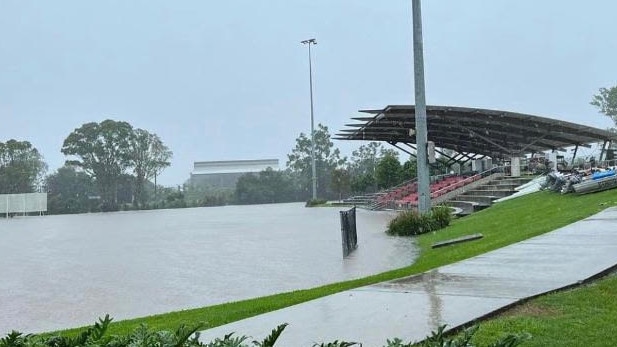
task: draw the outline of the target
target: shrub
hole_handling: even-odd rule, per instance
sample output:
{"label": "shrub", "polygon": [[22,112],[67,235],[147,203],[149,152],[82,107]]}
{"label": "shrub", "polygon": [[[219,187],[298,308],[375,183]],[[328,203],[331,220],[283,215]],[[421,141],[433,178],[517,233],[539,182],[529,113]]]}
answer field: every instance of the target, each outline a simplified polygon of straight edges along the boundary
{"label": "shrub", "polygon": [[406,211],[401,213],[390,222],[386,231],[388,234],[393,235],[405,236],[416,235],[438,230],[449,225],[451,219],[450,210],[447,206],[439,206],[434,208],[428,213],[422,215],[415,211]]}
{"label": "shrub", "polygon": [[[471,341],[479,326],[474,326],[464,330],[462,334],[451,338],[446,336],[447,334],[445,331],[446,326],[442,325],[437,330],[432,332],[431,335],[426,337],[423,341],[415,343],[403,343],[402,339],[396,338],[393,340],[387,340],[387,345],[384,347],[467,347],[472,347],[477,346]],[[510,334],[491,343],[488,347],[515,347],[532,338],[529,334],[524,333],[519,335],[514,335]]]}
{"label": "shrub", "polygon": [[[129,334],[119,336],[106,334],[112,319],[107,316],[75,337],[70,337],[54,335],[50,336],[24,335],[15,331],[0,339],[0,347],[133,347],[137,346],[142,347],[274,347],[287,324],[282,324],[272,330],[270,334],[261,341],[247,342],[248,336],[235,336],[231,333],[208,343],[200,342],[198,330],[204,328],[201,324],[193,327],[180,326],[175,332],[163,331],[153,331],[143,324]],[[472,347],[471,340],[473,334],[477,331],[477,327],[467,329],[461,337],[447,338],[444,325],[434,332],[423,341],[418,343],[405,343],[400,339],[387,340],[387,347],[442,347],[446,346],[457,347]],[[492,343],[489,347],[514,347],[531,338],[527,333],[522,335],[509,335]],[[362,345],[356,342],[336,341],[328,343],[314,344],[313,347],[348,347]]]}
{"label": "shrub", "polygon": [[447,206],[436,206],[431,210],[432,219],[435,224],[436,230],[443,228],[449,225],[451,220],[451,209]]}
{"label": "shrub", "polygon": [[325,199],[321,199],[317,198],[315,199],[311,199],[307,201],[305,207],[312,207],[325,204],[327,203],[327,200]]}

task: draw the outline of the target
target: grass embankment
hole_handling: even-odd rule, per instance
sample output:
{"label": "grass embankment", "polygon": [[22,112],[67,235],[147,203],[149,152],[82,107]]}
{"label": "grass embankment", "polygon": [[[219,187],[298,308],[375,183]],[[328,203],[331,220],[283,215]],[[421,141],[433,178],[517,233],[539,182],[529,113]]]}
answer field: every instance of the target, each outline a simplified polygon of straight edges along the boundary
{"label": "grass embankment", "polygon": [[[414,238],[420,249],[420,256],[413,265],[399,269],[359,279],[326,285],[320,287],[195,309],[174,312],[118,322],[112,324],[110,333],[127,333],[143,322],[152,328],[171,330],[182,324],[206,323],[208,327],[213,327],[353,288],[420,273],[444,265],[468,258],[538,235],[542,234],[584,218],[611,206],[617,205],[617,189],[583,196],[561,195],[550,192],[542,192],[497,204],[490,208],[453,222],[450,226],[435,233],[425,234]],[[479,232],[485,236],[482,240],[431,250],[432,243]],[[102,316],[107,312],[100,312]],[[68,332],[78,331],[74,329]]]}
{"label": "grass embankment", "polygon": [[493,338],[511,333],[526,332],[532,335],[532,339],[524,343],[525,347],[544,346],[615,346],[617,329],[617,276],[613,275],[606,278],[579,288],[540,297],[515,307],[488,321],[481,323],[478,331],[474,337],[475,342],[485,346]]}

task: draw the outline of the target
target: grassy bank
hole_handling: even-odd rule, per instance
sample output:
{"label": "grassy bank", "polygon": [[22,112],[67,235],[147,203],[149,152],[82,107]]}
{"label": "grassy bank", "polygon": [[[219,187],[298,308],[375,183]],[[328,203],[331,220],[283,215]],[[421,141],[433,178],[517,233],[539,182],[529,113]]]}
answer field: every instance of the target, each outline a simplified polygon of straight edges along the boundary
{"label": "grassy bank", "polygon": [[526,332],[532,334],[532,339],[522,345],[531,347],[538,346],[616,346],[615,338],[617,323],[617,276],[612,275],[607,278],[582,287],[541,297],[515,307],[488,321],[482,323],[474,338],[475,341],[484,344],[496,337],[504,335],[508,332]]}
{"label": "grassy bank", "polygon": [[[495,205],[491,208],[453,222],[449,227],[434,233],[414,237],[420,248],[420,255],[416,262],[411,266],[364,278],[327,285],[315,288],[279,294],[247,300],[123,321],[112,324],[111,333],[127,333],[143,322],[156,329],[173,329],[181,324],[206,323],[209,328],[303,302],[353,288],[423,272],[436,267],[471,257],[553,230],[591,215],[611,206],[617,205],[617,190],[613,190],[584,196],[567,195],[563,196],[550,192],[541,192]],[[431,243],[478,232],[485,236],[482,240],[436,249],[430,249]],[[113,316],[113,312],[100,312],[101,317],[107,313]]]}

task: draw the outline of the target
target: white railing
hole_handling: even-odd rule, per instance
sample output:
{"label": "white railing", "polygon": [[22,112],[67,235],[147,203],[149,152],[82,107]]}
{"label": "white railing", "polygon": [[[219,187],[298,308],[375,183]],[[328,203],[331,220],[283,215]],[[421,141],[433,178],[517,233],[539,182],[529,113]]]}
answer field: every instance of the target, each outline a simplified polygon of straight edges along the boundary
{"label": "white railing", "polygon": [[7,217],[11,214],[17,214],[38,213],[47,212],[47,193],[25,193],[23,194],[0,194],[0,214],[5,214]]}

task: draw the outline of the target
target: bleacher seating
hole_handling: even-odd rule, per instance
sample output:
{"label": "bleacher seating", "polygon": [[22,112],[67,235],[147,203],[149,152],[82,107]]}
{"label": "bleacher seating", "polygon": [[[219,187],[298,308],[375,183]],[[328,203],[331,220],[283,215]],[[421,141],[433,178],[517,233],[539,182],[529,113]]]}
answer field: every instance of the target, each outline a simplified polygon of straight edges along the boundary
{"label": "bleacher seating", "polygon": [[[471,176],[449,176],[435,182],[430,185],[430,192],[431,198],[436,198],[444,194],[448,193],[480,179],[482,177],[478,174]],[[417,184],[415,181],[413,184],[407,185],[399,188],[393,192],[386,195],[382,201],[388,201],[395,200],[397,204],[405,204],[417,205],[418,197],[417,188]]]}

